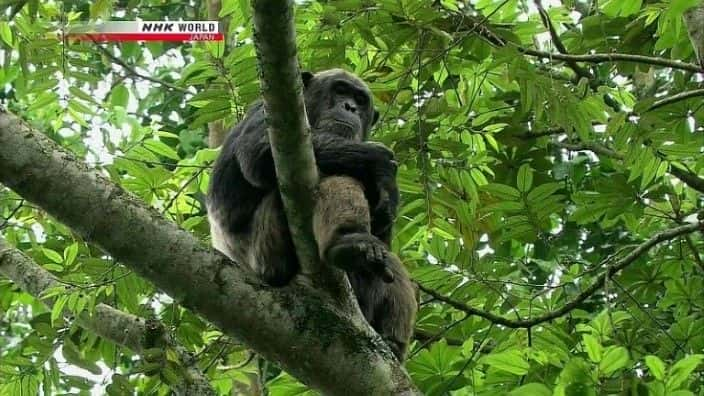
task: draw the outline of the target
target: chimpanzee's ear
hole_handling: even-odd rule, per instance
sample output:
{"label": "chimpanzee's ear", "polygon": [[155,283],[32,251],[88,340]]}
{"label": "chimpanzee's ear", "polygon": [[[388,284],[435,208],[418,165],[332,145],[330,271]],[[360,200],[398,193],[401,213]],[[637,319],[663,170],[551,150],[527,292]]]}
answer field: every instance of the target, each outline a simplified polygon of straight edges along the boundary
{"label": "chimpanzee's ear", "polygon": [[302,80],[305,88],[307,88],[312,80],[314,76],[314,74],[308,71],[303,71],[301,74]]}
{"label": "chimpanzee's ear", "polygon": [[379,118],[379,113],[375,108],[374,110],[373,119],[372,121],[372,125],[375,125]]}

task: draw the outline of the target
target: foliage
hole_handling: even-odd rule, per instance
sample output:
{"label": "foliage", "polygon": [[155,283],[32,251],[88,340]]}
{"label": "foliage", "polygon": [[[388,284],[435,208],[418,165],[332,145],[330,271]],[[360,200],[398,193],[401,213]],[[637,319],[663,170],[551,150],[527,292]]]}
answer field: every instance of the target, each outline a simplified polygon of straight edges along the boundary
{"label": "foliage", "polygon": [[[325,0],[300,2],[296,15],[300,63],[310,71],[343,66],[369,82],[382,117],[372,137],[396,151],[402,200],[393,243],[417,282],[434,294],[422,293],[416,340],[406,366],[417,385],[428,395],[583,395],[612,394],[688,395],[704,393],[704,332],[704,240],[701,233],[677,234],[619,266],[639,245],[660,232],[697,221],[704,205],[704,154],[704,87],[681,15],[697,0],[550,1],[550,7],[529,1]],[[207,123],[220,120],[233,125],[259,93],[249,3],[225,0],[219,15],[230,22],[227,44],[60,42],[53,35],[61,23],[106,17],[117,20],[207,19],[206,3],[145,0],[42,2],[11,2],[0,25],[0,99],[3,104],[207,243],[209,238],[204,202],[210,167],[218,151],[207,147]],[[307,389],[269,363],[250,358],[246,348],[183,308],[100,250],[9,190],[0,190],[0,228],[2,235],[62,281],[53,309],[0,279],[0,394],[50,394],[104,388],[109,394],[142,393],[166,394],[178,377],[178,361],[167,353],[167,362],[151,368],[131,352],[60,318],[65,307],[77,315],[101,302],[143,317],[159,319],[194,356],[220,394],[264,382],[271,395],[304,394]],[[553,320],[529,322],[566,306],[599,280],[594,290]],[[641,58],[613,61],[589,54],[639,54]],[[623,269],[612,276],[602,276],[614,266]],[[587,57],[577,59],[557,56],[560,52]],[[490,315],[506,319],[510,325],[498,323]]]}

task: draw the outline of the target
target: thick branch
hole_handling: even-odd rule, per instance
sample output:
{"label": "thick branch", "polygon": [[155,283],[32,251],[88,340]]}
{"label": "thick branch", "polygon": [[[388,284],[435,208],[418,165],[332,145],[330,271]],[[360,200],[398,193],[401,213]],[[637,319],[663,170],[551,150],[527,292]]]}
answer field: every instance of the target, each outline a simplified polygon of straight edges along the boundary
{"label": "thick branch", "polygon": [[320,272],[321,266],[312,232],[311,222],[314,192],[318,182],[318,174],[314,156],[309,126],[306,114],[297,55],[295,29],[292,0],[253,0],[252,4],[254,9],[254,41],[259,62],[261,89],[269,127],[269,135],[278,182],[283,201],[287,219],[302,270],[306,274],[314,274]]}
{"label": "thick branch", "polygon": [[[176,350],[181,365],[186,368],[187,376],[177,390],[179,394],[192,395],[216,395],[207,378],[199,369],[195,360],[164,331],[163,326],[159,323],[157,327],[147,325],[145,320],[137,316],[123,312],[105,304],[100,303],[95,306],[94,312],[90,315],[86,312],[80,313],[76,321],[79,325],[94,332],[102,337],[140,354],[145,350],[156,346],[160,343]],[[37,298],[49,289],[61,285],[52,275],[20,251],[12,247],[0,236],[0,273],[12,281],[23,290]],[[44,298],[43,302],[49,306],[53,306],[54,298]],[[156,338],[160,339],[152,345],[147,345],[147,340]],[[70,316],[70,312],[66,310],[64,317]]]}
{"label": "thick branch", "polygon": [[0,110],[0,181],[62,222],[71,227],[84,238],[100,245],[114,257],[190,309],[203,316],[228,334],[242,341],[269,360],[277,362],[290,373],[305,383],[331,395],[355,394],[364,395],[415,393],[414,388],[407,375],[380,338],[362,318],[349,316],[324,294],[297,281],[284,288],[272,288],[262,284],[253,273],[200,243],[192,236],[86,165],[43,135],[32,131],[15,116]]}
{"label": "thick branch", "polygon": [[486,319],[493,323],[503,325],[510,328],[528,328],[561,317],[576,308],[584,301],[596,293],[604,284],[606,278],[625,268],[634,262],[642,255],[659,243],[698,231],[704,231],[704,222],[685,225],[661,232],[652,237],[637,247],[629,254],[606,268],[604,272],[594,280],[592,284],[567,303],[560,308],[531,319],[514,320],[475,308],[467,304],[453,299],[425,286],[418,284],[420,289],[426,293],[456,309],[471,315],[475,315]]}
{"label": "thick branch", "polygon": [[670,168],[670,173],[678,178],[687,185],[693,189],[698,191],[704,194],[704,179],[690,172],[676,167],[671,165]]}

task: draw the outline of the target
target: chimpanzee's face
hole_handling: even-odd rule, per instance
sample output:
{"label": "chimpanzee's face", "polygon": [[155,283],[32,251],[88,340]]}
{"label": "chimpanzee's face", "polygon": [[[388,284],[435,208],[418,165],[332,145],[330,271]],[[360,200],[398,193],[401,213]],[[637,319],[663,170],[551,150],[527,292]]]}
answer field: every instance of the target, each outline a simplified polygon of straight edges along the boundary
{"label": "chimpanzee's face", "polygon": [[365,83],[357,77],[340,69],[332,69],[317,74],[303,73],[305,99],[307,114],[310,124],[315,132],[333,133],[345,138],[359,141],[366,140],[370,129],[378,119],[379,114],[374,108],[371,94],[369,89]]}

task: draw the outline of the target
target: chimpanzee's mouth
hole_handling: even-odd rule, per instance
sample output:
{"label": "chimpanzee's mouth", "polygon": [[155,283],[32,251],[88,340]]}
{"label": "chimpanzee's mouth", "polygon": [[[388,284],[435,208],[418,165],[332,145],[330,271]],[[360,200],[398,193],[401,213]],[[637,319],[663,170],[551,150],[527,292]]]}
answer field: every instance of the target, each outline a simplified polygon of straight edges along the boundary
{"label": "chimpanzee's mouth", "polygon": [[352,129],[356,129],[356,125],[355,125],[352,123],[344,120],[336,119],[334,120],[334,124],[336,124],[344,126]]}
{"label": "chimpanzee's mouth", "polygon": [[349,121],[336,118],[332,119],[328,118],[328,119],[321,120],[315,125],[313,129],[319,132],[330,133],[346,138],[355,138],[359,133],[360,127]]}

